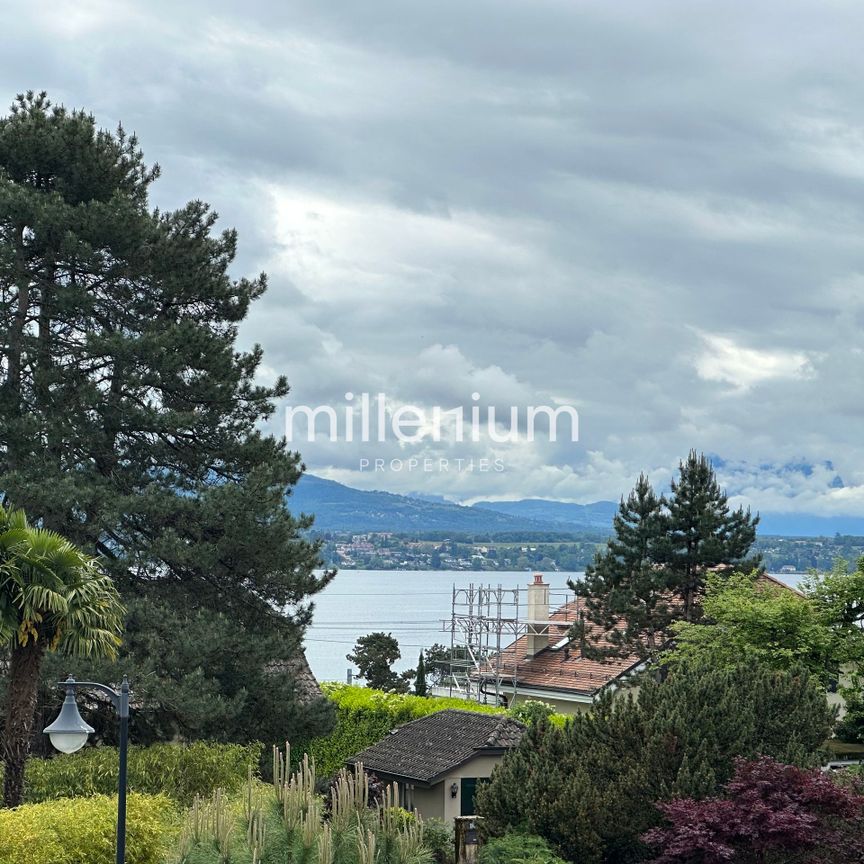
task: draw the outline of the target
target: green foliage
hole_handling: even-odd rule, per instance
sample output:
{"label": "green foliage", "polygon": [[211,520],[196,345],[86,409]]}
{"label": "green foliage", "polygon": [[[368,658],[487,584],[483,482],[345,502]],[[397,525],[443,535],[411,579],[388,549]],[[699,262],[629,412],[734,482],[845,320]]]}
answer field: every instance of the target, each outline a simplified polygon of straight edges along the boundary
{"label": "green foliage", "polygon": [[[130,609],[119,667],[141,688],[149,666],[150,709],[171,719],[165,726],[150,725],[151,734],[168,739],[199,734],[214,706],[229,705],[225,736],[243,741],[257,736],[262,709],[269,724],[280,710],[290,714],[298,697],[287,680],[278,687],[258,686],[266,671],[258,667],[264,645],[266,669],[282,668],[300,653],[303,628],[311,618],[307,600],[331,580],[332,572],[320,572],[319,545],[306,535],[313,519],[290,514],[285,500],[303,472],[300,455],[261,430],[289,389],[281,376],[270,386],[260,384],[261,349],[237,350],[237,334],[252,305],[266,291],[266,277],[234,278],[237,233],[217,228],[217,216],[200,199],[165,213],[150,208],[147,196],[159,170],[147,166],[135,136],[98,129],[92,115],[51,105],[44,93],[18,96],[8,116],[0,118],[0,342],[5,348],[0,380],[0,486],[9,501],[91,554],[99,553]],[[232,623],[229,642],[190,638],[190,630],[229,629],[219,616]],[[236,671],[238,657],[254,679],[246,690]],[[188,681],[179,711],[172,694]],[[120,680],[114,667],[96,680]],[[206,685],[197,703],[190,695],[200,682]],[[189,656],[207,644],[208,660]],[[285,729],[297,732],[307,720]]]}
{"label": "green foliage", "polygon": [[683,601],[682,618],[689,621],[698,617],[698,602],[710,568],[720,566],[748,572],[759,565],[759,555],[748,557],[755,540],[759,516],[752,517],[748,508],[730,511],[727,495],[720,489],[710,460],[693,450],[679,465],[678,478],[672,481],[668,507],[668,541],[664,564],[669,573],[672,590]]}
{"label": "green foliage", "polygon": [[364,772],[354,773],[343,770],[330,791],[329,803],[315,792],[319,785],[313,764],[304,756],[293,775],[286,768],[291,755],[276,752],[274,756],[274,785],[267,786],[253,781],[247,785],[240,802],[230,800],[217,791],[209,800],[196,799],[188,815],[174,853],[169,860],[174,864],[362,864],[434,864],[433,853],[426,840],[426,826],[419,817],[395,805],[396,789],[390,786],[379,803],[370,806],[369,778]]}
{"label": "green foliage", "polygon": [[[117,798],[99,795],[86,798],[68,798],[36,804],[28,804],[12,810],[0,810],[0,864],[113,864],[117,809]],[[166,796],[133,794],[128,799],[126,864],[161,864],[166,849],[176,834],[177,814],[171,801]]]}
{"label": "green foliage", "polygon": [[864,699],[859,691],[851,691],[846,694],[846,713],[838,723],[835,732],[836,737],[843,742],[853,744],[864,744]]}
{"label": "green foliage", "polygon": [[534,725],[542,721],[547,721],[556,713],[551,705],[540,700],[529,700],[518,702],[509,712],[511,716],[528,726]]}
{"label": "green foliage", "polygon": [[573,635],[582,645],[585,655],[599,659],[636,654],[649,657],[656,652],[664,640],[664,633],[673,619],[669,573],[660,564],[667,555],[668,516],[663,497],[656,495],[647,477],[641,474],[636,485],[626,500],[622,500],[613,521],[614,534],[603,551],[598,553],[581,580],[568,582],[578,595],[585,599],[588,620],[574,626]]}
{"label": "green foliage", "polygon": [[409,672],[399,675],[392,670],[392,664],[402,657],[398,642],[391,633],[375,632],[358,638],[352,652],[346,655],[346,659],[358,666],[357,677],[366,681],[369,687],[379,690],[403,693],[408,692],[408,681],[414,672]]}
{"label": "green foliage", "polygon": [[16,806],[22,802],[23,773],[33,733],[34,712],[45,651],[57,651],[66,656],[116,656],[124,612],[116,586],[97,561],[54,531],[31,527],[24,512],[1,506],[0,511],[0,652],[9,651],[8,692],[1,748],[4,767],[3,799],[6,806]]}
{"label": "green foliage", "polygon": [[[297,740],[326,732],[332,725],[332,706],[321,696],[307,701],[297,693],[296,661],[304,662],[294,638],[266,632],[253,639],[243,623],[217,610],[164,607],[141,597],[129,601],[129,627],[124,642],[127,655],[116,662],[82,661],[75,664],[76,677],[100,681],[118,680],[123,671],[128,672],[137,704],[130,717],[130,739],[142,745],[165,740],[210,740],[245,743],[261,739],[268,745],[286,740]],[[117,716],[100,710],[98,703],[81,700],[81,713],[96,729],[101,740],[116,745]],[[46,659],[46,669],[55,682],[68,672],[55,657]],[[56,700],[56,690],[43,698]]]}
{"label": "green foliage", "polygon": [[803,665],[824,683],[836,677],[840,664],[846,659],[839,635],[815,601],[785,587],[763,580],[755,572],[724,577],[710,576],[702,603],[703,617],[699,623],[678,622],[673,628],[676,648],[664,655],[664,662],[673,665],[683,662],[701,662],[726,669],[740,665],[742,658],[751,658],[774,669],[787,669],[796,665]]}
{"label": "green foliage", "polygon": [[453,823],[439,819],[429,819],[424,821],[424,844],[432,854],[435,864],[454,864],[455,852]]}
{"label": "green foliage", "polygon": [[428,695],[428,688],[425,662],[423,652],[421,652],[418,659],[418,664],[416,670],[414,685],[414,695],[425,697]]}
{"label": "green foliage", "polygon": [[813,573],[802,582],[802,589],[817,602],[831,621],[845,628],[856,628],[864,619],[864,556],[857,560],[856,568],[853,572],[846,561],[838,560],[829,574]]}
{"label": "green foliage", "polygon": [[543,836],[565,858],[585,864],[636,861],[644,850],[639,837],[658,822],[654,802],[675,796],[700,798],[713,793],[731,776],[734,757],[768,755],[787,763],[809,766],[819,762],[819,751],[829,732],[833,715],[816,680],[804,670],[778,672],[752,663],[732,670],[680,667],[663,683],[646,679],[636,696],[604,694],[591,714],[576,716],[563,729],[543,722],[529,728],[518,749],[506,755],[501,766],[494,770],[491,782],[477,791],[477,807],[492,835],[514,830]]}
{"label": "green foliage", "polygon": [[[257,772],[263,745],[255,744],[245,746],[198,742],[189,745],[159,744],[144,748],[133,746],[128,751],[128,780],[131,791],[154,794],[163,793],[180,804],[188,807],[196,795],[207,796],[217,787],[230,792],[241,788],[246,781],[250,770]],[[26,770],[25,800],[29,803],[67,797],[82,797],[115,792],[117,787],[118,755],[113,747],[86,748],[74,754],[57,756],[50,759],[31,759]]]}
{"label": "green foliage", "polygon": [[18,648],[41,640],[48,648],[70,656],[115,655],[119,644],[124,612],[116,588],[109,577],[103,573],[96,559],[84,553],[54,531],[31,527],[24,511],[1,506],[0,511],[0,647]]}
{"label": "green foliage", "polygon": [[719,566],[750,570],[758,564],[759,557],[746,558],[753,544],[758,520],[742,509],[730,512],[727,497],[718,486],[711,463],[693,450],[679,465],[679,477],[671,483],[671,497],[657,496],[646,476],[641,475],[633,491],[621,504],[613,522],[614,535],[586,569],[584,578],[568,583],[585,601],[586,619],[574,625],[572,636],[580,641],[584,655],[598,659],[634,656],[654,659],[668,639],[670,626],[674,620],[694,621],[700,617],[699,601],[710,569]]}
{"label": "green foliage", "polygon": [[441,685],[446,684],[450,676],[451,660],[461,661],[463,665],[468,661],[468,650],[466,646],[455,645],[451,646],[436,643],[424,651],[424,663],[428,676],[434,684]]}
{"label": "green foliage", "polygon": [[336,707],[336,724],[331,734],[311,740],[306,746],[322,777],[334,774],[344,765],[345,760],[380,740],[396,727],[412,720],[449,708],[480,711],[486,713],[504,713],[501,709],[453,698],[426,698],[406,694],[386,693],[367,688],[332,683],[323,685],[325,692]]}
{"label": "green foliage", "polygon": [[567,864],[561,858],[556,855],[545,840],[538,836],[515,833],[508,833],[501,837],[492,839],[481,848],[479,859],[480,864]]}

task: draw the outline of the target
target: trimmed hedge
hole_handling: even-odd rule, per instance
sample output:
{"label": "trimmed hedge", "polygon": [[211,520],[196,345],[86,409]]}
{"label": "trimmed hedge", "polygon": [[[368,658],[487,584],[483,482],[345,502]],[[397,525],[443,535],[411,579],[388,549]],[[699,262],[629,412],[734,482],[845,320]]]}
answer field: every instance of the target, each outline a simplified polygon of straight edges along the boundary
{"label": "trimmed hedge", "polygon": [[[327,682],[322,688],[329,699],[335,703],[337,710],[336,724],[332,732],[327,736],[310,740],[305,748],[315,760],[319,776],[326,777],[335,774],[348,758],[386,737],[394,728],[412,720],[450,708],[493,714],[507,713],[502,709],[454,698],[429,698],[403,694],[386,693],[368,688]],[[296,747],[295,754],[301,753],[304,747]]]}
{"label": "trimmed hedge", "polygon": [[[0,864],[114,864],[117,798],[99,795],[88,798],[65,799],[21,806],[10,810],[0,810]],[[160,864],[169,845],[177,831],[178,815],[173,802],[165,795],[142,795],[132,793],[127,800],[127,837],[126,864]]]}
{"label": "trimmed hedge", "polygon": [[556,855],[544,839],[538,836],[513,833],[490,840],[481,848],[479,858],[480,864],[567,864],[561,858]]}
{"label": "trimmed hedge", "polygon": [[[172,744],[157,744],[147,747],[130,747],[128,762],[129,789],[141,793],[156,794],[163,793],[184,806],[189,806],[196,794],[207,798],[217,787],[229,792],[239,789],[246,781],[250,767],[257,773],[262,751],[262,744],[241,745],[197,742],[188,745]],[[68,797],[115,794],[118,781],[118,754],[115,748],[91,747],[74,754],[56,756],[50,759],[29,759],[25,775],[25,802],[32,803]]]}

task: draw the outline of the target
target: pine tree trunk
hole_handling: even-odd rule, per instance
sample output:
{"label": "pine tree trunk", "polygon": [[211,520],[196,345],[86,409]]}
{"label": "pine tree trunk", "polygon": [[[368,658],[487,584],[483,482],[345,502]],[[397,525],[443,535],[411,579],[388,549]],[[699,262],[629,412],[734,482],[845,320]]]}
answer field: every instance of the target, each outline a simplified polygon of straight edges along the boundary
{"label": "pine tree trunk", "polygon": [[6,807],[18,806],[22,802],[24,787],[24,769],[32,740],[41,666],[44,653],[44,641],[40,640],[31,640],[24,646],[16,645],[12,651],[9,671],[6,715],[2,747],[5,774],[3,802]]}

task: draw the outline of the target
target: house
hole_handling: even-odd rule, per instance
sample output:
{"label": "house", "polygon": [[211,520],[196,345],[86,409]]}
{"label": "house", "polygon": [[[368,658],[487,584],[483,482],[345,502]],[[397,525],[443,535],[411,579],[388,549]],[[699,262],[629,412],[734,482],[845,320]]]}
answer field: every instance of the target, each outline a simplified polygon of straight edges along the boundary
{"label": "house", "polygon": [[505,753],[518,744],[525,730],[525,725],[503,714],[490,714],[454,709],[448,709],[410,722],[392,731],[387,737],[352,757],[346,763],[352,766],[362,762],[363,768],[388,783],[396,782],[399,790],[399,804],[407,809],[415,809],[425,818],[451,819],[458,816],[474,815],[474,791],[479,782],[488,778]]}
{"label": "house", "polygon": [[[472,675],[482,692],[492,696],[497,691],[503,702],[511,707],[527,700],[541,700],[563,714],[574,714],[589,711],[602,689],[622,687],[626,677],[644,662],[636,655],[599,661],[584,657],[579,643],[570,638],[569,633],[573,625],[582,619],[585,609],[583,598],[575,598],[549,613],[549,586],[543,580],[542,574],[536,574],[527,589],[527,611],[525,632]],[[763,572],[759,578],[792,591],[797,590]],[[829,694],[829,703],[840,702],[838,694]]]}
{"label": "house", "polygon": [[490,695],[496,690],[504,702],[511,707],[528,700],[540,700],[552,706],[558,713],[573,714],[589,711],[601,689],[617,684],[643,661],[636,656],[600,662],[583,656],[578,643],[570,639],[569,632],[584,612],[584,599],[575,598],[549,613],[549,586],[538,572],[527,589],[526,631],[472,675],[478,682],[480,689]]}

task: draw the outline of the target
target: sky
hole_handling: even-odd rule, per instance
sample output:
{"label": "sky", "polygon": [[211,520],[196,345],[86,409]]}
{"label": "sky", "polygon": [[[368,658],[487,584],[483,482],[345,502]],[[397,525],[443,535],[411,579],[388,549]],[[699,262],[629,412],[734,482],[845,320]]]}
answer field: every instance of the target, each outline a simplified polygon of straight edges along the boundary
{"label": "sky", "polygon": [[[291,405],[347,407],[346,393],[385,394],[390,408],[494,409],[499,418],[517,408],[519,441],[495,442],[484,429],[478,441],[388,440],[292,439],[312,472],[359,487],[443,495],[454,500],[538,497],[584,502],[620,497],[643,470],[662,487],[691,447],[712,455],[732,499],[764,511],[864,517],[864,88],[864,5],[840,1],[740,3],[546,0],[417,3],[410,0],[139,3],[102,0],[5,2],[0,39],[0,93],[8,104],[23,89],[46,89],[54,101],[92,111],[100,125],[137,131],[147,159],[163,167],[151,201],[164,209],[204,198],[240,236],[236,276],[268,272],[270,288],[241,329],[241,344],[264,346],[263,380],[288,375]],[[578,439],[524,434],[527,406],[570,406],[578,412]],[[271,430],[285,432],[282,405]]]}

